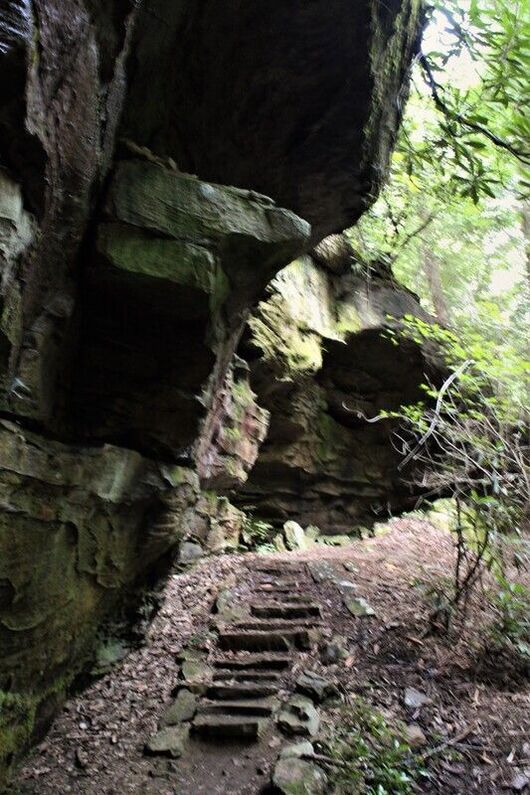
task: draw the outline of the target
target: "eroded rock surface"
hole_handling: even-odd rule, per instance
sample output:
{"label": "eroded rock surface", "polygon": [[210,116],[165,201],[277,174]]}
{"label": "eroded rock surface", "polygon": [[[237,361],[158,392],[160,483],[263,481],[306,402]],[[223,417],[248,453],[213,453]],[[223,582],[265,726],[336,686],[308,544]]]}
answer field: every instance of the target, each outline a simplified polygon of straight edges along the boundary
{"label": "eroded rock surface", "polygon": [[[251,318],[243,349],[251,367],[251,383],[260,404],[270,411],[270,429],[255,466],[236,499],[255,506],[258,514],[278,524],[292,518],[304,525],[316,525],[325,532],[351,534],[357,527],[370,526],[376,519],[411,506],[417,498],[397,469],[400,457],[390,439],[395,425],[391,419],[371,422],[382,411],[394,411],[401,405],[417,401],[423,394],[420,388],[427,374],[435,383],[440,377],[439,366],[431,351],[404,340],[398,346],[387,332],[396,330],[405,314],[429,319],[414,295],[396,283],[385,269],[368,271],[355,262],[346,241],[334,240],[327,253],[323,245],[311,256],[300,258],[278,274],[268,290],[269,294]],[[340,245],[342,259],[336,255]]]}
{"label": "eroded rock surface", "polygon": [[[291,420],[281,419],[268,391],[261,388],[254,368],[236,355],[248,313],[274,275],[327,234],[351,224],[373,198],[383,176],[406,92],[406,75],[418,35],[419,1],[409,0],[382,5],[374,0],[268,4],[266,16],[255,3],[172,0],[128,3],[115,0],[7,0],[0,6],[0,413],[1,510],[0,515],[0,775],[51,718],[75,676],[88,666],[100,623],[135,593],[148,574],[162,569],[183,538],[210,551],[236,545],[241,514],[226,502],[225,492],[239,488],[251,475],[274,410],[265,465],[270,470],[272,499],[278,500],[277,479],[296,469],[315,486],[323,460],[330,469],[323,491],[336,490],[345,470],[349,501],[360,495],[345,458],[356,455],[349,436],[339,456],[328,440],[336,432],[331,410],[342,417],[337,373],[351,349],[337,331],[334,305],[327,307],[323,292],[314,298],[315,326],[294,356],[320,374],[313,398],[299,386],[289,395],[280,389],[273,401],[289,399]],[[293,466],[276,447],[283,426],[293,441]],[[305,513],[319,515],[310,489],[299,503]],[[263,467],[249,488],[263,504]],[[321,283],[323,274],[303,265],[303,273]],[[385,350],[372,345],[369,357],[383,356]],[[375,489],[365,471],[362,489]],[[383,466],[374,455],[374,478]]]}

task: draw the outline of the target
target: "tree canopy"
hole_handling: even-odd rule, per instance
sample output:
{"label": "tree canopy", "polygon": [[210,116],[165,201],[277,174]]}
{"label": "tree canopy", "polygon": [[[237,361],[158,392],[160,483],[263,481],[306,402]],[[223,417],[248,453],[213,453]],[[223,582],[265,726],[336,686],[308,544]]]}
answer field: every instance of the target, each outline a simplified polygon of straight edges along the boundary
{"label": "tree canopy", "polygon": [[392,265],[395,276],[420,295],[427,307],[442,324],[476,330],[500,342],[508,338],[527,357],[528,350],[525,338],[530,336],[530,128],[528,73],[530,66],[530,3],[526,0],[510,3],[499,0],[453,0],[437,3],[430,7],[422,50],[413,70],[411,91],[398,144],[392,160],[390,178],[377,202],[350,234],[361,261],[385,260]]}

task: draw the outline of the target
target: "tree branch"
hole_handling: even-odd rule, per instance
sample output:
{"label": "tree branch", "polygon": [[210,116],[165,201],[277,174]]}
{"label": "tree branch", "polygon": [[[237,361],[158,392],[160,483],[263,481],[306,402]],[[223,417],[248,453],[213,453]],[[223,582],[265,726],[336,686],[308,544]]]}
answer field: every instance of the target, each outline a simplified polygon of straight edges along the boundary
{"label": "tree branch", "polygon": [[432,211],[425,220],[416,228],[406,235],[399,245],[394,249],[393,260],[394,262],[397,258],[397,257],[403,248],[415,237],[422,233],[432,222],[435,218],[437,213]]}
{"label": "tree branch", "polygon": [[403,469],[417,453],[434,431],[440,415],[444,394],[453,382],[472,364],[472,360],[468,359],[456,370],[448,377],[442,386],[438,394],[434,415],[428,428],[416,445],[398,466],[399,470]]}
{"label": "tree branch", "polygon": [[448,118],[453,120],[473,131],[482,135],[492,142],[494,145],[507,151],[523,163],[530,165],[530,151],[522,150],[491,132],[487,127],[466,118],[459,113],[451,110],[442,98],[440,94],[440,86],[436,81],[433,75],[429,62],[424,54],[420,54],[419,61],[422,68],[425,80],[430,90],[436,108]]}

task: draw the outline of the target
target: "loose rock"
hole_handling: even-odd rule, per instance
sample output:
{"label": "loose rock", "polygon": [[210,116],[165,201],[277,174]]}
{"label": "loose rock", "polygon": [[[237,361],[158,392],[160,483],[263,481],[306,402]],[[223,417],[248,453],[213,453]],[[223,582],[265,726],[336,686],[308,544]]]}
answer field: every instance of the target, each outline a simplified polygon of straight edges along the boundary
{"label": "loose rock", "polygon": [[407,741],[411,747],[418,747],[423,745],[428,741],[421,727],[417,724],[410,724],[405,727],[405,735]]}
{"label": "loose rock", "polygon": [[195,562],[203,556],[203,550],[201,545],[197,543],[188,541],[181,544],[179,552],[178,563],[182,565],[189,565]]}
{"label": "loose rock", "polygon": [[324,665],[329,665],[336,664],[343,660],[349,655],[346,647],[345,640],[339,636],[334,636],[331,641],[323,644],[320,650],[321,660]]}
{"label": "loose rock", "polygon": [[307,543],[303,529],[296,521],[286,521],[283,527],[286,547],[291,551],[298,550],[302,550],[307,549]]}
{"label": "loose rock", "polygon": [[183,678],[190,684],[204,684],[211,680],[212,671],[210,666],[206,663],[199,659],[197,660],[188,660],[183,663],[181,669]]}
{"label": "loose rock", "polygon": [[375,611],[365,599],[361,597],[356,598],[344,597],[344,603],[350,613],[356,617],[362,617],[373,616],[375,615]]}
{"label": "loose rock", "polygon": [[405,706],[414,709],[422,708],[421,707],[432,703],[432,701],[426,694],[419,691],[414,688],[406,688],[404,695],[404,702]]}
{"label": "loose rock", "polygon": [[280,758],[284,759],[291,758],[300,758],[306,756],[312,756],[314,753],[314,749],[312,743],[308,741],[303,741],[291,744],[283,748],[280,754]]}
{"label": "loose rock", "polygon": [[293,758],[280,759],[274,770],[272,780],[274,785],[282,795],[324,795],[327,783],[327,777],[320,767],[313,763],[301,759]]}
{"label": "loose rock", "polygon": [[197,707],[197,696],[186,689],[181,689],[174,701],[164,714],[161,720],[161,726],[173,726],[185,721],[192,719],[195,714]]}
{"label": "loose rock", "polygon": [[306,735],[313,736],[317,734],[320,724],[320,718],[318,712],[310,699],[301,695],[292,697],[278,715],[277,720],[278,724],[282,730],[289,734],[298,735]]}
{"label": "loose rock", "polygon": [[189,735],[189,726],[180,726],[164,728],[151,737],[146,743],[145,750],[147,754],[169,756],[173,758],[179,758],[183,753],[185,744]]}
{"label": "loose rock", "polygon": [[296,684],[299,691],[315,700],[318,704],[336,691],[335,685],[329,680],[311,671],[305,671],[299,678]]}

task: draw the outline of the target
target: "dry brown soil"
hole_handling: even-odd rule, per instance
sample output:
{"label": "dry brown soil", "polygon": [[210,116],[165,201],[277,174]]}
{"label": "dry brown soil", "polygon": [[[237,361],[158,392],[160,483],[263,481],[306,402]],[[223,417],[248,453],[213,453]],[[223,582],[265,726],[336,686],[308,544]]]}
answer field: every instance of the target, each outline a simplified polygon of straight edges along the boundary
{"label": "dry brown soil", "polygon": [[[432,777],[421,781],[417,792],[491,795],[530,789],[530,719],[530,683],[512,667],[510,658],[484,653],[483,632],[494,617],[478,597],[470,607],[466,629],[450,637],[427,633],[432,605],[428,587],[451,572],[453,553],[450,536],[425,521],[410,518],[393,521],[387,534],[340,548],[322,547],[285,556],[289,561],[328,558],[354,582],[376,612],[375,618],[353,618],[344,607],[338,590],[330,583],[312,583],[313,594],[324,607],[327,636],[337,633],[345,637],[349,654],[343,663],[322,669],[345,689],[361,695],[391,719],[420,724],[428,741],[418,751]],[[196,747],[194,757],[176,762],[143,756],[143,747],[171,696],[178,670],[175,655],[188,641],[208,643],[210,613],[219,584],[233,572],[241,586],[252,577],[251,555],[209,558],[184,575],[171,577],[165,590],[163,607],[151,627],[145,645],[67,704],[46,738],[20,770],[13,793],[37,795],[126,795],[180,795],[191,791],[185,780],[189,774],[195,792],[207,794],[248,795],[261,792],[277,750],[268,748],[248,753],[221,748]],[[404,688],[413,687],[427,695],[431,702],[415,711],[403,704]],[[306,665],[321,668],[316,650],[311,658],[301,658],[294,670]],[[353,562],[357,572],[347,572],[342,563]]]}

